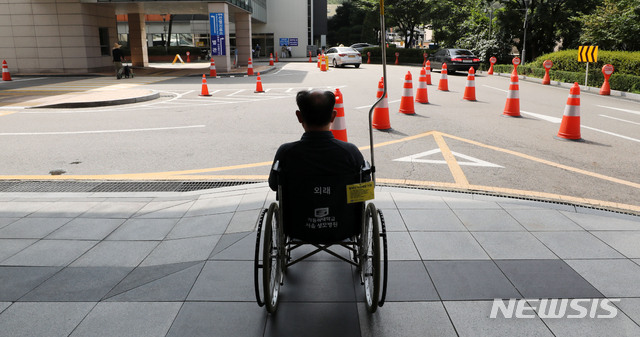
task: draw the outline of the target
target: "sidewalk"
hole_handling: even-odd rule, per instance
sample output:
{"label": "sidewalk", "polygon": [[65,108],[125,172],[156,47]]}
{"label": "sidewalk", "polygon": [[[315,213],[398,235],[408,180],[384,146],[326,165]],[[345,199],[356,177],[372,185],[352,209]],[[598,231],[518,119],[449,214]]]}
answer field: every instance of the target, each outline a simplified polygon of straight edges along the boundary
{"label": "sidewalk", "polygon": [[[10,184],[0,185],[0,336],[409,336],[640,336],[640,217],[567,205],[470,194],[378,186],[374,203],[383,210],[388,232],[390,266],[387,303],[372,315],[365,313],[362,290],[352,267],[326,254],[291,267],[285,277],[278,314],[270,316],[254,302],[253,265],[256,223],[260,210],[275,199],[265,182],[189,192],[63,192],[50,185],[45,193],[9,192]],[[537,299],[556,298],[601,299],[619,299],[616,318],[580,318],[489,318],[494,299]]]}

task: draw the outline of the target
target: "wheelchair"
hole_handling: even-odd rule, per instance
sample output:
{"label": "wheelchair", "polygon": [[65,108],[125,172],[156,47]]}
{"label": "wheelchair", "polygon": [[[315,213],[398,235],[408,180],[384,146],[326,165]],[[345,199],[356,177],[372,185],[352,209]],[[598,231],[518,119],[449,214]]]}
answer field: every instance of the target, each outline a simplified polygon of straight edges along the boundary
{"label": "wheelchair", "polygon": [[[277,161],[272,168],[278,176],[278,202],[271,203],[268,209],[263,209],[258,219],[254,266],[254,283],[256,300],[259,306],[265,306],[269,313],[275,313],[278,307],[280,288],[285,282],[285,276],[289,267],[320,252],[325,252],[355,267],[364,288],[365,304],[368,311],[373,313],[384,304],[386,295],[388,262],[386,231],[383,214],[373,203],[364,201],[348,203],[347,190],[349,185],[366,181],[372,169],[367,165],[360,170],[359,174],[338,176],[291,176],[283,173]],[[304,246],[313,246],[312,251],[300,257],[292,258],[292,252]],[[338,254],[336,249],[340,249],[343,255]],[[347,250],[349,258],[344,257]]]}

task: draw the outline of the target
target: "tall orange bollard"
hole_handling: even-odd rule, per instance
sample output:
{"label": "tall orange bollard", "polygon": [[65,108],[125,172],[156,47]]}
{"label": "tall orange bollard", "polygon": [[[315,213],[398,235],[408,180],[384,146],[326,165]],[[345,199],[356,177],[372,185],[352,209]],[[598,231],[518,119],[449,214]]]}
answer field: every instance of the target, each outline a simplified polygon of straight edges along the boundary
{"label": "tall orange bollard", "polygon": [[427,54],[425,51],[423,54],[423,63],[422,67],[424,68],[426,66],[427,58]]}
{"label": "tall orange bollard", "polygon": [[467,80],[463,97],[463,100],[476,101],[475,84],[475,69],[472,67],[469,68]]}
{"label": "tall orange bollard", "polygon": [[553,64],[551,60],[546,60],[543,62],[543,66],[545,69],[545,74],[543,78],[542,83],[544,85],[550,85],[550,77],[549,72]]}
{"label": "tall orange bollard", "polygon": [[395,57],[395,65],[398,65],[399,63],[399,58],[398,60],[399,54],[399,52],[396,52],[395,55],[396,59]]}
{"label": "tall orange bollard", "polygon": [[248,64],[247,75],[252,76],[250,75],[254,75],[254,73],[252,61],[251,57],[249,57],[248,62]]}
{"label": "tall orange bollard", "polygon": [[279,62],[278,53],[276,53],[275,60],[276,64],[277,63]]}
{"label": "tall orange bollard", "polygon": [[511,74],[511,80],[504,110],[502,114],[506,116],[517,117],[521,117],[520,111],[519,94],[519,82],[517,74]]}
{"label": "tall orange bollard", "polygon": [[309,61],[307,62],[312,63],[313,62],[312,59],[312,54],[310,50],[309,52]]}
{"label": "tall orange bollard", "polygon": [[603,66],[602,71],[603,74],[605,79],[599,93],[601,95],[610,95],[610,86],[609,79],[611,75],[612,75],[614,71],[614,67],[610,64],[607,64]]}
{"label": "tall orange bollard", "polygon": [[493,75],[494,71],[493,67],[496,62],[497,62],[497,58],[492,56],[490,59],[490,67],[488,71],[489,76],[490,75]]}
{"label": "tall orange bollard", "polygon": [[429,103],[428,96],[427,86],[426,75],[426,70],[422,67],[420,74],[417,91],[416,92],[416,96],[415,101],[419,103],[425,104]]}
{"label": "tall orange bollard", "polygon": [[270,52],[270,56],[269,65],[271,66],[275,65],[274,64],[273,54],[271,53]]}
{"label": "tall orange bollard", "polygon": [[211,58],[210,67],[210,77],[217,77],[217,73],[215,63],[214,58]]}
{"label": "tall orange bollard", "polygon": [[336,111],[336,116],[332,124],[330,129],[336,139],[346,142],[348,141],[346,123],[344,109],[343,96],[340,90],[336,89],[334,93],[336,98],[336,101],[334,107]]}
{"label": "tall orange bollard", "polygon": [[[385,95],[383,99],[380,102],[374,109],[372,121],[372,127],[378,130],[387,130],[391,129],[389,118],[388,95]],[[384,83],[382,79],[378,82],[377,99],[383,96],[384,90]]]}
{"label": "tall orange bollard", "polygon": [[432,85],[431,74],[431,67],[430,62],[431,61],[427,60],[425,69],[427,85]]}
{"label": "tall orange bollard", "polygon": [[448,91],[448,82],[447,71],[447,67],[446,63],[444,63],[442,64],[441,73],[441,77],[439,81],[438,90],[443,91]]}
{"label": "tall orange bollard", "polygon": [[3,60],[2,65],[2,80],[5,81],[12,81],[11,77],[6,60]]}
{"label": "tall orange bollard", "polygon": [[370,64],[371,62],[370,55],[371,57],[371,52],[367,52],[367,64]]}
{"label": "tall orange bollard", "polygon": [[557,135],[558,138],[572,140],[581,140],[580,127],[580,89],[579,85],[576,81],[570,90],[559,131]]}
{"label": "tall orange bollard", "polygon": [[403,88],[403,92],[400,103],[399,112],[402,113],[411,115],[415,114],[414,102],[412,80],[412,76],[410,72],[406,73]]}
{"label": "tall orange bollard", "polygon": [[514,57],[512,60],[512,62],[513,66],[514,66],[512,71],[512,75],[515,74],[516,76],[518,75],[517,68],[521,61],[522,60],[518,57]]}
{"label": "tall orange bollard", "polygon": [[211,96],[211,94],[209,93],[205,74],[203,74],[202,79],[202,85],[201,92],[200,96]]}
{"label": "tall orange bollard", "polygon": [[260,72],[257,72],[256,90],[253,92],[258,93],[264,93],[265,91],[263,89],[262,83],[261,81]]}

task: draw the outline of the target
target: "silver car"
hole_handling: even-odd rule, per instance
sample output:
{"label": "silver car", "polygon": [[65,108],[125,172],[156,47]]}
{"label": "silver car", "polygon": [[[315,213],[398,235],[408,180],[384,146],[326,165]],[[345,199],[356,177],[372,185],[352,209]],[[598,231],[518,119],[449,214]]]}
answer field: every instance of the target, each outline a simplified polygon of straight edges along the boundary
{"label": "silver car", "polygon": [[326,53],[328,60],[329,64],[336,68],[339,67],[343,67],[346,65],[354,65],[357,69],[362,62],[362,58],[360,53],[354,49],[350,47],[331,47]]}

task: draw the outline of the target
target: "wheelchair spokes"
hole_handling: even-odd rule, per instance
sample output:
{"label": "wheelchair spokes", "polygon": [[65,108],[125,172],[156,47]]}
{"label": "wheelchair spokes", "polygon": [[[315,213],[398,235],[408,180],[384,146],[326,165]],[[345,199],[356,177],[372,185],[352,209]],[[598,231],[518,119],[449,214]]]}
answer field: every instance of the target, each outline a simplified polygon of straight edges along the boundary
{"label": "wheelchair spokes", "polygon": [[380,291],[380,230],[377,210],[373,204],[369,203],[366,208],[363,223],[361,254],[361,280],[364,284],[365,298],[365,303],[368,311],[372,313],[377,310]]}

